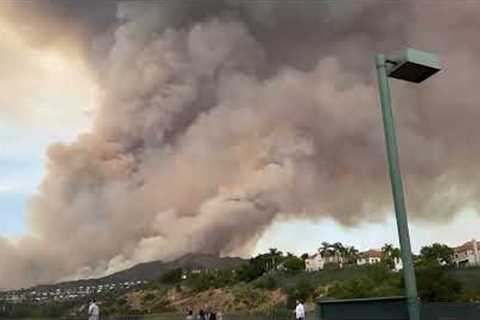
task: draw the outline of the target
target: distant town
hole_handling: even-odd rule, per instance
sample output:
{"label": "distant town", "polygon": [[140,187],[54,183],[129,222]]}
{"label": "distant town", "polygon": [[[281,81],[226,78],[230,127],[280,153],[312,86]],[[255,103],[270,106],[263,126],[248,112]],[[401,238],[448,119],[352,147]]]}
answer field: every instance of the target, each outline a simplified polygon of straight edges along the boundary
{"label": "distant town", "polygon": [[42,289],[38,287],[34,287],[34,288],[11,291],[0,292],[0,301],[11,303],[22,303],[24,302],[39,303],[55,301],[61,301],[76,300],[80,298],[84,298],[96,295],[100,295],[115,291],[116,292],[127,291],[148,283],[145,281],[140,281],[130,282],[127,282],[100,284],[98,285],[82,286],[66,288],[56,288],[53,286],[48,289]]}

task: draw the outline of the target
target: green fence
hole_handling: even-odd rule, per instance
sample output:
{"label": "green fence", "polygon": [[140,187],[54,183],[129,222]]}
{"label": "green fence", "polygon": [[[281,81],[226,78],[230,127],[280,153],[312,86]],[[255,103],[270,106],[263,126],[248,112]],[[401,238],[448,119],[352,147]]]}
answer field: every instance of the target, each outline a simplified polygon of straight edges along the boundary
{"label": "green fence", "polygon": [[403,297],[385,297],[381,298],[356,299],[340,300],[317,301],[316,319],[319,320],[398,320],[408,320],[408,312],[406,304],[406,299]]}
{"label": "green fence", "polygon": [[[408,320],[408,313],[406,301],[405,297],[386,297],[382,298],[318,301],[316,319],[319,320]],[[440,302],[420,303],[420,320],[480,320],[480,303]]]}
{"label": "green fence", "polygon": [[459,303],[435,302],[433,303],[425,303],[421,304],[421,320],[480,320],[480,303]]}

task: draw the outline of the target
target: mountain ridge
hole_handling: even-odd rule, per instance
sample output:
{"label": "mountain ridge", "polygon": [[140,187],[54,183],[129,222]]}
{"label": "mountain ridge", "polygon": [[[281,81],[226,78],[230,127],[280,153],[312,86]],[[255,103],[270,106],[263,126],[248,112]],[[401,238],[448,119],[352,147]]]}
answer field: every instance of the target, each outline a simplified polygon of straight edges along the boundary
{"label": "mountain ridge", "polygon": [[237,267],[248,262],[248,260],[237,257],[221,257],[209,254],[189,253],[172,261],[157,260],[153,261],[140,263],[126,269],[99,278],[83,279],[68,281],[63,281],[58,283],[38,285],[33,288],[41,290],[47,290],[53,288],[67,288],[83,286],[103,285],[113,283],[145,281],[151,281],[160,278],[163,274],[172,269],[181,268],[185,270],[226,269]]}

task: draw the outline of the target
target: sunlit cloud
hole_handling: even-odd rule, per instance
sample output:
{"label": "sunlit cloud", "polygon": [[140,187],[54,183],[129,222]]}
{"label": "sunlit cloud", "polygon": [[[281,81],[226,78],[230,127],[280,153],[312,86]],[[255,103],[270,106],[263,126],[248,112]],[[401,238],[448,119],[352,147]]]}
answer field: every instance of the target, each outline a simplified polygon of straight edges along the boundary
{"label": "sunlit cloud", "polygon": [[53,47],[49,48],[42,47],[36,48],[29,46],[15,30],[11,24],[0,18],[0,36],[3,40],[0,44],[0,80],[3,84],[0,88],[0,122],[7,122],[11,125],[44,128],[48,130],[57,130],[65,128],[76,131],[87,127],[89,123],[88,114],[94,110],[97,88],[93,79],[86,66],[79,57]]}

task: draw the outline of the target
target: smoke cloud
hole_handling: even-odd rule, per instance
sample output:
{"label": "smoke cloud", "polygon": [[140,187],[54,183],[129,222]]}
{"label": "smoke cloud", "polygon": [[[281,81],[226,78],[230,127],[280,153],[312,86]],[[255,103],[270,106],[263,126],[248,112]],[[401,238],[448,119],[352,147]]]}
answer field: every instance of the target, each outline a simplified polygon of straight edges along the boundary
{"label": "smoke cloud", "polygon": [[[474,41],[479,30],[480,5],[473,2],[438,3],[401,1],[305,2],[174,1],[157,3],[130,2],[108,3],[102,11],[105,19],[91,17],[95,4],[87,2],[68,11],[75,27],[70,30],[82,47],[103,91],[92,132],[80,136],[73,144],[55,144],[48,149],[48,172],[30,206],[28,217],[31,235],[14,242],[0,238],[0,287],[17,287],[71,278],[98,276],[150,259],[171,259],[190,252],[245,255],[274,220],[294,218],[317,219],[329,217],[346,226],[381,219],[392,210],[384,152],[384,144],[372,57],[377,52],[391,53],[407,45],[439,53],[445,70],[421,86],[392,82],[409,211],[412,218],[444,222],[463,209],[479,207],[480,186],[478,182],[480,101],[474,89],[480,73],[479,44]],[[62,2],[49,2],[32,23],[43,26],[43,21],[54,21]]]}

